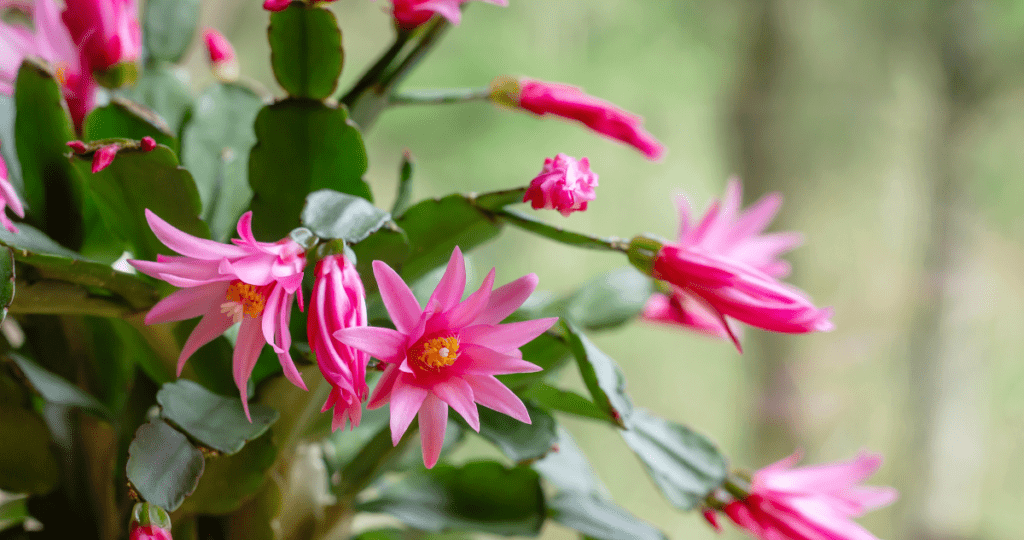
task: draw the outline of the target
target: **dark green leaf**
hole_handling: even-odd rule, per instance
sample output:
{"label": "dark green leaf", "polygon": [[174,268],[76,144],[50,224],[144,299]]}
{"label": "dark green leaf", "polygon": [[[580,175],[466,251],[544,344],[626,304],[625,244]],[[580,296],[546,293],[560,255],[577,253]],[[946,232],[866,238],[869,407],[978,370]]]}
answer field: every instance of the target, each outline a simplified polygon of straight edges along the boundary
{"label": "dark green leaf", "polygon": [[357,244],[351,247],[357,258],[357,270],[362,278],[367,294],[371,295],[377,291],[377,285],[372,272],[372,260],[382,260],[393,268],[400,268],[409,255],[410,248],[406,234],[391,223],[386,225]]}
{"label": "dark green leaf", "polygon": [[343,61],[340,29],[333,14],[329,11],[299,2],[292,2],[287,9],[271,14],[269,33],[272,66],[276,79],[291,96],[321,100],[330,96],[334,91],[341,73]]}
{"label": "dark green leaf", "polygon": [[177,67],[158,65],[152,65],[146,67],[137,83],[125,92],[126,97],[149,108],[159,115],[167,125],[172,133],[179,134],[185,117],[193,105],[193,97],[189,88],[187,71]]}
{"label": "dark green leaf", "polygon": [[149,56],[159,60],[174,62],[180,61],[187,51],[191,43],[198,23],[200,12],[200,0],[146,0],[143,24],[144,45]]}
{"label": "dark green leaf", "polygon": [[409,208],[395,223],[404,230],[409,240],[411,251],[400,272],[407,282],[414,281],[429,271],[447,262],[456,246],[460,246],[464,253],[497,235],[501,229],[501,225],[495,222],[493,217],[476,208],[462,195],[455,194],[439,199],[430,199],[422,201]]}
{"label": "dark green leaf", "polygon": [[360,242],[382,227],[391,218],[388,213],[378,208],[364,198],[325,189],[308,194],[301,216],[301,223],[323,239],[343,239],[347,242],[353,244]]}
{"label": "dark green leaf", "polygon": [[344,108],[334,108],[315,101],[289,99],[264,107],[257,116],[255,126],[257,141],[249,156],[249,181],[254,193],[251,207],[254,213],[253,225],[256,236],[266,240],[277,240],[299,225],[299,215],[310,192],[326,188],[372,200],[370,189],[362,178],[367,168],[367,156],[360,132],[348,121]]}
{"label": "dark green leaf", "polygon": [[533,536],[538,533],[546,515],[544,498],[537,473],[527,467],[506,468],[496,462],[472,462],[458,468],[439,464],[433,469],[414,474],[385,488],[379,498],[360,505],[359,510],[392,514],[410,527],[427,531],[440,531],[449,529],[472,530],[496,534]]}
{"label": "dark green leaf", "polygon": [[162,408],[161,416],[172,422],[201,444],[225,454],[233,454],[241,450],[246,442],[260,437],[279,416],[275,410],[260,404],[250,404],[251,424],[246,417],[239,399],[220,396],[189,380],[179,380],[163,385],[157,395],[157,401]]}
{"label": "dark green leaf", "polygon": [[111,418],[110,411],[94,397],[72,383],[40,366],[31,360],[14,352],[9,352],[9,356],[16,364],[34,388],[46,402],[81,408],[104,418]]}
{"label": "dark green leaf", "polygon": [[9,307],[13,300],[15,292],[15,277],[14,256],[12,251],[5,246],[0,249],[0,323],[6,318]]}
{"label": "dark green leaf", "polygon": [[248,88],[237,84],[215,84],[204,91],[197,100],[191,120],[183,132],[182,151],[183,163],[194,176],[203,204],[203,218],[210,226],[212,238],[225,242],[233,233],[238,217],[246,210],[252,197],[252,192],[248,180],[249,153],[256,141],[253,124],[263,103],[261,98]]}
{"label": "dark green leaf", "polygon": [[529,462],[542,458],[551,451],[557,439],[555,420],[550,414],[526,401],[526,405],[532,424],[526,424],[503,414],[484,407],[479,408],[480,420],[480,435],[491,442],[513,461],[517,463]]}
{"label": "dark green leaf", "polygon": [[52,450],[50,433],[41,417],[34,412],[9,405],[2,405],[0,409],[0,489],[14,493],[45,494],[54,488],[58,480],[58,463]]}
{"label": "dark green leaf", "polygon": [[87,178],[89,188],[104,218],[109,220],[111,232],[119,235],[128,243],[134,256],[139,259],[154,260],[157,253],[173,253],[158,240],[149,227],[144,212],[147,208],[165,221],[188,234],[203,238],[209,238],[208,227],[199,219],[200,201],[192,175],[179,165],[173,152],[165,146],[158,146],[148,153],[134,148],[123,148],[108,167],[97,173],[91,173],[91,158],[89,154],[76,155],[74,161],[76,166]]}
{"label": "dark green leaf", "polygon": [[170,511],[177,509],[186,497],[195,490],[204,470],[204,460],[200,451],[191,445],[185,436],[161,420],[155,420],[138,428],[129,449],[129,457],[126,469],[128,479],[142,498],[146,501]]}
{"label": "dark green leaf", "polygon": [[503,375],[497,376],[505,385],[514,390],[521,390],[539,382],[561,368],[571,353],[567,345],[565,339],[549,330],[532,341],[520,348],[524,360],[535,364],[542,368],[542,371],[532,373]]}
{"label": "dark green leaf", "polygon": [[582,451],[566,429],[558,427],[557,451],[550,453],[542,459],[532,464],[532,468],[548,481],[563,491],[585,494],[600,498],[609,498],[609,492],[589,463]]}
{"label": "dark green leaf", "polygon": [[626,267],[597,276],[584,284],[580,289],[569,301],[566,311],[566,316],[584,329],[605,329],[618,326],[635,318],[643,309],[653,290],[653,280],[631,267]]}
{"label": "dark green leaf", "polygon": [[592,402],[574,392],[557,388],[544,383],[540,383],[530,387],[523,395],[532,399],[546,408],[578,416],[605,421],[609,420],[609,416]]}
{"label": "dark green leaf", "polygon": [[19,70],[15,88],[16,115],[15,124],[15,138],[18,158],[22,171],[26,211],[43,230],[62,245],[76,249],[81,245],[84,231],[82,193],[84,180],[67,158],[68,149],[66,143],[77,138],[59,86],[50,72],[44,67],[32,61],[26,61]]}
{"label": "dark green leaf", "polygon": [[511,204],[523,203],[524,196],[526,192],[526,188],[516,188],[512,189],[485,193],[476,196],[475,201],[478,206],[491,210],[499,210]]}
{"label": "dark green leaf", "polygon": [[240,508],[244,502],[255,495],[268,477],[267,472],[274,463],[277,453],[269,433],[250,442],[238,453],[230,456],[214,456],[207,459],[206,467],[195,492],[184,501],[180,511],[187,513],[224,515]]}
{"label": "dark green leaf", "polygon": [[84,130],[84,140],[89,141],[116,138],[123,138],[139,140],[146,136],[152,137],[157,143],[165,145],[172,149],[177,149],[177,143],[166,122],[155,113],[133,102],[116,97],[109,105],[97,108],[90,112],[85,121]]}
{"label": "dark green leaf", "polygon": [[566,526],[597,540],[667,540],[665,534],[612,502],[608,500],[581,493],[563,492],[555,496],[548,504],[552,519]]}
{"label": "dark green leaf", "polygon": [[0,503],[0,532],[23,524],[30,516],[27,505],[27,496],[20,496],[15,498],[6,500],[6,502]]}
{"label": "dark green leaf", "polygon": [[569,347],[576,359],[580,373],[596,405],[618,426],[625,428],[632,410],[632,403],[626,391],[626,381],[618,365],[591,342],[570,323],[563,321],[562,324],[567,333]]}
{"label": "dark green leaf", "polygon": [[643,409],[636,409],[630,417],[627,430],[622,433],[625,441],[645,465],[655,482],[669,501],[680,510],[692,510],[713,490],[719,487],[725,479],[727,471],[726,461],[712,442],[703,436],[683,426],[655,416]]}

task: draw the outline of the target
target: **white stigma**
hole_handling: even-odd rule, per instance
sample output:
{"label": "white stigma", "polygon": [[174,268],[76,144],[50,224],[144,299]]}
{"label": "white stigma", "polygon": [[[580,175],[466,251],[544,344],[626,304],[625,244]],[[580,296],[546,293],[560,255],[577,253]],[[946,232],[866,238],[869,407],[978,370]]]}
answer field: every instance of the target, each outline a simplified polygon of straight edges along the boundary
{"label": "white stigma", "polygon": [[230,319],[232,319],[233,323],[240,323],[242,320],[244,309],[243,303],[238,302],[226,302],[221,305],[221,313],[227,314]]}
{"label": "white stigma", "polygon": [[445,347],[442,347],[438,352],[439,356],[443,358],[448,358],[449,354],[449,349]]}

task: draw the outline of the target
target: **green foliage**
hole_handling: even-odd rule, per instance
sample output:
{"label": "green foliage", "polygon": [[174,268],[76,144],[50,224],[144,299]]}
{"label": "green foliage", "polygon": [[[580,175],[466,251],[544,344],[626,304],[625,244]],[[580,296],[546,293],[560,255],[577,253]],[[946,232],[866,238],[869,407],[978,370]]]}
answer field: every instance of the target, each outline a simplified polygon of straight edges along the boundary
{"label": "green foliage", "polygon": [[293,97],[322,100],[333,94],[342,70],[343,58],[340,29],[333,14],[325,9],[314,7],[302,2],[292,2],[288,8],[271,14],[268,33],[271,49],[271,62],[274,74],[281,86]]}
{"label": "green foliage", "polygon": [[7,355],[12,359],[30,383],[46,402],[73,407],[77,407],[106,419],[113,418],[110,410],[91,395],[72,383],[40,366],[28,358],[10,351]]}
{"label": "green foliage", "polygon": [[251,423],[246,417],[239,399],[220,396],[189,380],[179,380],[172,383],[164,384],[157,395],[157,401],[162,408],[161,416],[175,425],[201,444],[225,454],[234,454],[241,451],[246,442],[260,437],[279,417],[278,412],[264,405],[254,404],[250,405]]}
{"label": "green foliage", "polygon": [[144,211],[148,209],[178,229],[197,237],[209,238],[208,226],[199,219],[200,203],[194,180],[188,171],[180,167],[174,153],[166,147],[158,146],[153,151],[145,152],[123,143],[116,143],[122,146],[113,163],[95,174],[91,173],[91,156],[87,154],[76,155],[73,161],[81,174],[87,178],[89,189],[104,219],[111,220],[108,224],[112,232],[124,241],[137,259],[154,260],[157,253],[174,253],[155,237],[146,220]]}
{"label": "green foliage", "polygon": [[642,310],[653,291],[653,280],[630,267],[625,267],[595,277],[580,287],[579,291],[569,299],[564,313],[567,318],[586,330],[599,330],[617,327],[634,319]]}
{"label": "green foliage", "polygon": [[310,193],[301,214],[301,223],[319,237],[325,239],[342,239],[348,243],[358,243],[380,228],[390,219],[390,215],[363,198],[325,189]]}
{"label": "green foliage", "polygon": [[346,109],[331,107],[316,101],[289,99],[262,108],[255,121],[256,144],[249,154],[249,182],[254,193],[252,202],[254,235],[263,240],[277,240],[299,225],[299,215],[310,192],[326,188],[372,200],[370,189],[362,178],[367,168],[367,157],[361,134],[348,120]]}
{"label": "green foliage", "polygon": [[0,323],[6,318],[8,309],[14,298],[15,290],[15,265],[13,252],[8,248],[0,249]]}
{"label": "green foliage", "polygon": [[0,406],[0,489],[13,493],[45,494],[54,489],[58,480],[58,463],[51,447],[50,434],[43,420],[37,413],[14,405],[6,404]]}
{"label": "green foliage", "polygon": [[692,510],[712,491],[720,486],[726,478],[728,463],[711,441],[686,427],[655,416],[643,409],[636,409],[630,417],[627,431],[621,432],[626,442],[644,464],[655,482],[669,501],[680,510]]}
{"label": "green foliage", "polygon": [[372,295],[377,289],[376,280],[372,278],[372,260],[382,260],[393,268],[400,268],[404,261],[408,259],[410,252],[410,247],[407,235],[394,224],[386,224],[382,228],[351,248],[357,256],[357,270],[363,278],[363,283],[368,295]]}
{"label": "green foliage", "polygon": [[481,531],[496,534],[533,536],[538,533],[546,516],[545,502],[537,473],[524,466],[508,469],[495,462],[473,462],[460,467],[439,464],[435,468],[411,474],[402,480],[385,487],[378,498],[359,505],[359,509],[365,511],[390,513],[412,528],[435,532],[452,529]]}
{"label": "green foliage", "polygon": [[239,84],[215,84],[208,88],[199,96],[190,121],[183,130],[182,153],[183,164],[194,176],[203,205],[203,219],[209,225],[213,239],[225,241],[233,234],[238,217],[246,210],[252,197],[248,179],[249,153],[256,141],[253,124],[264,101],[249,88]]}
{"label": "green foliage", "polygon": [[578,531],[587,537],[599,540],[667,540],[666,535],[660,531],[609,500],[585,494],[566,492],[558,494],[548,501],[550,516],[563,525]]}
{"label": "green foliage", "polygon": [[502,375],[498,377],[503,383],[515,391],[527,388],[543,380],[561,368],[570,355],[570,350],[567,345],[565,338],[549,330],[520,348],[523,359],[541,367],[542,371],[531,373]]}
{"label": "green foliage", "polygon": [[147,0],[143,17],[143,31],[145,49],[149,56],[162,61],[177,62],[181,60],[191,44],[197,26],[200,13],[200,0]]}
{"label": "green foliage", "polygon": [[17,497],[0,503],[0,532],[23,524],[30,516],[27,505],[27,497]]}
{"label": "green foliage", "polygon": [[569,346],[576,360],[581,375],[597,407],[604,412],[611,421],[620,427],[626,427],[633,407],[625,388],[626,384],[625,378],[617,364],[591,342],[570,323],[563,321],[562,324],[567,333]]}
{"label": "green foliage", "polygon": [[541,458],[548,454],[554,446],[557,438],[555,419],[546,411],[526,401],[526,406],[532,423],[527,424],[503,414],[484,407],[479,407],[480,423],[480,435],[491,442],[515,463],[527,463]]}
{"label": "green foliage", "polygon": [[173,133],[161,117],[140,105],[127,100],[116,98],[109,104],[95,109],[86,117],[84,128],[84,140],[89,141],[116,138],[125,138],[138,140],[146,136],[152,137],[157,143],[165,145],[172,149],[177,149],[177,143]]}
{"label": "green foliage", "polygon": [[589,400],[572,391],[557,388],[544,383],[540,383],[530,387],[524,394],[539,404],[549,409],[587,418],[605,421],[609,420],[608,415]]}
{"label": "green foliage", "polygon": [[267,478],[267,472],[273,464],[277,455],[277,450],[272,442],[270,434],[266,434],[246,444],[237,454],[229,456],[214,456],[207,459],[206,466],[195,492],[186,498],[180,509],[184,513],[207,514],[225,514],[237,510],[246,501],[258,492]]}
{"label": "green foliage", "polygon": [[191,445],[186,437],[163,421],[155,420],[141,426],[137,431],[129,449],[129,457],[126,470],[128,479],[137,492],[144,500],[171,511],[177,509],[188,495],[195,490],[204,470],[204,458],[200,451]]}
{"label": "green foliage", "polygon": [[125,95],[128,99],[146,106],[160,116],[172,133],[179,133],[185,118],[193,106],[193,97],[189,89],[187,74],[179,68],[157,64],[147,66],[134,86],[125,91]]}

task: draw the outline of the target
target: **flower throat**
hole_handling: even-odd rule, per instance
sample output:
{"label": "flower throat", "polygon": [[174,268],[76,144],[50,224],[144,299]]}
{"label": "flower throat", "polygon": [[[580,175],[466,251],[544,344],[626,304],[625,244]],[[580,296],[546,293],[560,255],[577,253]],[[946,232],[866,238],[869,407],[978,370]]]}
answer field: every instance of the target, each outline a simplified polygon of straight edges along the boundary
{"label": "flower throat", "polygon": [[459,351],[459,339],[453,336],[433,338],[416,344],[410,351],[409,358],[417,367],[435,371],[453,364],[458,357]]}
{"label": "flower throat", "polygon": [[257,318],[263,311],[266,303],[265,287],[258,287],[235,279],[229,286],[226,293],[226,302],[221,305],[221,311],[232,317],[235,322],[241,322],[243,314],[252,318]]}

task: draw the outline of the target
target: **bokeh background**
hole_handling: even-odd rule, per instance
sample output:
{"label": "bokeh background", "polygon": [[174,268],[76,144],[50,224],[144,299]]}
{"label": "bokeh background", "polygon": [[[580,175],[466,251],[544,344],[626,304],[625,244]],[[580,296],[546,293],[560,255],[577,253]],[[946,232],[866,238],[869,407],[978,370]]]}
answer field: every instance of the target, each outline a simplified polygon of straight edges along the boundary
{"label": "bokeh background", "polygon": [[[588,211],[565,218],[553,212],[538,216],[568,228],[624,238],[646,231],[672,238],[678,225],[673,198],[683,192],[702,210],[733,173],[743,178],[747,203],[770,191],[782,192],[786,203],[772,230],[802,230],[806,244],[788,256],[796,269],[791,279],[822,305],[835,307],[835,332],[788,337],[747,330],[743,356],[726,343],[639,322],[596,337],[596,342],[623,366],[635,403],[712,436],[738,467],[759,468],[802,447],[808,462],[847,459],[863,448],[885,454],[885,465],[871,482],[898,487],[901,501],[861,520],[879,538],[932,540],[1024,538],[1024,188],[1024,3],[1015,0],[906,2],[798,0],[633,1],[621,0],[511,0],[507,9],[473,2],[462,21],[407,81],[403,88],[480,87],[502,73],[570,83],[646,117],[646,127],[669,148],[660,164],[572,124],[502,110],[488,104],[397,108],[386,113],[366,140],[371,158],[369,178],[382,205],[391,204],[404,148],[416,157],[416,198],[525,185],[556,152],[589,157],[602,182]],[[677,538],[715,538],[698,514],[676,512],[662,497],[618,435],[601,425],[564,419],[619,503]],[[568,292],[591,275],[624,265],[622,256],[576,250],[510,229],[497,242],[474,252],[478,278],[493,264],[500,283],[534,271],[547,291]],[[204,24],[221,29],[236,45],[244,73],[279,94],[269,70],[265,14],[257,0],[204,1]],[[342,87],[353,82],[393,37],[385,1],[340,0],[332,5],[343,28],[346,62]],[[198,46],[188,64],[196,90],[212,80]],[[544,530],[545,539],[574,537],[553,523]],[[582,386],[567,369],[565,384]],[[724,539],[744,537],[728,526]]]}

